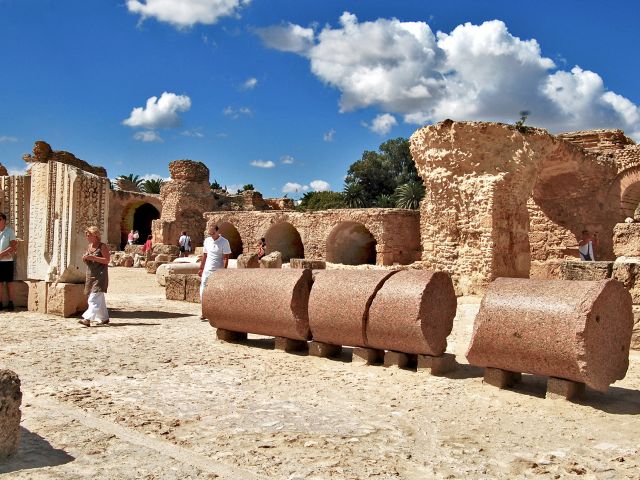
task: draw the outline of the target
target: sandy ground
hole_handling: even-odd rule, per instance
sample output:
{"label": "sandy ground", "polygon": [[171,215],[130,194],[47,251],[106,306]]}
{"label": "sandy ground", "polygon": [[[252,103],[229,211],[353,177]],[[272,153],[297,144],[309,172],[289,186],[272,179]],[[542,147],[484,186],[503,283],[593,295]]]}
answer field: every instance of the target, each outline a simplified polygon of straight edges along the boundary
{"label": "sandy ground", "polygon": [[142,269],[112,268],[109,298],[112,326],[83,328],[73,319],[63,319],[24,312],[0,313],[0,367],[18,372],[24,394],[20,453],[0,466],[0,478],[42,479],[195,478],[250,479],[254,478],[291,479],[559,478],[640,478],[640,355],[633,351],[628,375],[605,394],[589,391],[580,403],[544,399],[545,379],[526,375],[517,390],[499,390],[482,383],[482,370],[465,364],[464,354],[478,302],[461,299],[449,348],[463,365],[447,378],[392,367],[352,365],[348,348],[341,359],[333,360],[273,351],[273,339],[254,336],[244,345],[216,342],[212,326],[198,319],[199,305],[164,300],[164,290]]}

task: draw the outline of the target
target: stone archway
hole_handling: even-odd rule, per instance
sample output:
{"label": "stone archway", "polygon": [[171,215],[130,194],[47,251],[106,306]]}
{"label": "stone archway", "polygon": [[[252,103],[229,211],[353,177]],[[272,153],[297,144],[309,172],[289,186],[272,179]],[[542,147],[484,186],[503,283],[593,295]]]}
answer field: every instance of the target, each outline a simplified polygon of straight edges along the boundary
{"label": "stone archway", "polygon": [[376,246],[377,242],[369,230],[362,224],[357,222],[345,221],[336,225],[329,235],[326,242],[326,258],[328,262],[350,265],[371,264],[376,264]]}
{"label": "stone archway", "polygon": [[229,241],[230,247],[232,252],[230,256],[231,259],[236,259],[243,251],[243,243],[240,234],[233,224],[228,222],[224,222],[218,225],[220,234]]}
{"label": "stone archway", "polygon": [[120,233],[120,239],[121,249],[127,244],[127,237],[130,230],[138,230],[139,238],[137,243],[142,244],[146,241],[148,235],[152,234],[152,221],[160,218],[160,212],[154,205],[142,201],[132,203],[125,209],[121,220]]}
{"label": "stone archway", "polygon": [[619,195],[620,211],[620,216],[617,221],[621,222],[628,217],[636,219],[640,219],[640,215],[636,217],[636,211],[640,205],[640,167],[636,167],[627,170],[621,173],[614,184],[615,189],[613,189],[615,195]]}
{"label": "stone archway", "polygon": [[271,226],[267,231],[265,235],[266,245],[266,254],[276,251],[282,252],[283,262],[287,262],[292,258],[304,258],[304,247],[302,243],[300,235],[293,225],[287,222],[280,222]]}

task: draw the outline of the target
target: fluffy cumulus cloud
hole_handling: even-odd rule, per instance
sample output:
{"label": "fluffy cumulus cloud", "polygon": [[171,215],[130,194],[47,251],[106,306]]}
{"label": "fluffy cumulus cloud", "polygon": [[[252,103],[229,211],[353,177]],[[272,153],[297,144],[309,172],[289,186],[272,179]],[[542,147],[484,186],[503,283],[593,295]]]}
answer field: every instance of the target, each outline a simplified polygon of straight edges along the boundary
{"label": "fluffy cumulus cloud", "polygon": [[368,127],[382,134],[393,126],[396,114],[408,123],[419,124],[433,122],[448,118],[463,120],[516,121],[519,111],[530,110],[529,123],[558,131],[598,128],[622,128],[633,134],[640,131],[640,111],[638,106],[623,96],[607,90],[603,80],[597,73],[576,66],[568,70],[560,69],[550,58],[544,57],[536,39],[521,39],[511,34],[501,20],[488,21],[478,25],[467,23],[456,27],[450,32],[433,32],[426,22],[404,22],[394,18],[360,22],[355,15],[345,12],[340,18],[338,27],[326,26],[316,30],[292,24],[282,25],[263,29],[257,32],[268,47],[301,55],[309,60],[311,70],[321,81],[341,91],[339,109],[344,112],[370,107],[378,108],[386,113],[377,117]]}
{"label": "fluffy cumulus cloud", "polygon": [[274,162],[270,160],[266,161],[262,160],[254,160],[250,162],[251,165],[255,167],[268,169],[271,168],[275,167],[275,163]]}
{"label": "fluffy cumulus cloud", "polygon": [[249,4],[251,0],[127,0],[126,4],[129,11],[140,15],[143,20],[150,17],[173,25],[178,28],[188,28],[198,23],[205,24],[214,24],[222,17],[237,16],[242,8]]}
{"label": "fluffy cumulus cloud", "polygon": [[147,130],[136,132],[133,136],[134,139],[139,141],[146,142],[156,142],[161,143],[164,141],[160,135],[156,131],[152,130]]}
{"label": "fluffy cumulus cloud", "polygon": [[145,128],[149,129],[162,128],[170,128],[179,126],[181,121],[178,113],[188,111],[191,107],[191,101],[189,97],[185,95],[177,95],[173,93],[163,92],[160,98],[153,96],[148,99],[145,107],[135,107],[128,118],[123,121],[123,124],[135,128]]}
{"label": "fluffy cumulus cloud", "polygon": [[244,82],[241,87],[242,90],[250,90],[254,89],[257,85],[259,80],[255,79],[257,78],[251,77]]}
{"label": "fluffy cumulus cloud", "polygon": [[304,193],[310,191],[326,191],[330,190],[330,185],[328,182],[321,180],[313,180],[308,185],[304,185],[294,182],[288,182],[283,186],[282,191],[283,193],[292,194],[297,194]]}
{"label": "fluffy cumulus cloud", "polygon": [[233,119],[237,119],[243,116],[251,116],[252,112],[250,108],[246,107],[234,108],[236,107],[228,106],[223,110],[223,114]]}
{"label": "fluffy cumulus cloud", "polygon": [[381,114],[375,117],[371,124],[372,125],[367,125],[370,130],[380,135],[384,135],[388,134],[393,127],[397,125],[397,121],[395,117],[391,114],[385,113],[386,114]]}

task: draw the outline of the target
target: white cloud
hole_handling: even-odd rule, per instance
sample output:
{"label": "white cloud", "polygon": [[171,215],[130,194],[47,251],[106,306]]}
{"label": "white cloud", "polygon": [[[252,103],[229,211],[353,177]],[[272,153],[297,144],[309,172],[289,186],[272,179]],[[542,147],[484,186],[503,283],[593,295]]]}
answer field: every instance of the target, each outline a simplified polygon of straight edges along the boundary
{"label": "white cloud", "polygon": [[163,143],[164,141],[160,135],[156,131],[152,130],[147,130],[143,131],[139,131],[133,134],[133,139],[144,142],[156,142]]}
{"label": "white cloud", "polygon": [[2,135],[4,136],[0,136],[0,143],[11,143],[16,142],[19,140],[15,137],[11,136],[6,136]]}
{"label": "white cloud", "polygon": [[305,53],[314,44],[314,32],[312,28],[305,28],[294,24],[288,23],[287,25],[277,26],[256,29],[256,32],[268,47],[282,51],[298,53]]}
{"label": "white cloud", "polygon": [[251,77],[244,82],[241,87],[242,90],[250,90],[254,89],[257,85],[259,80],[255,79],[257,78]]}
{"label": "white cloud", "polygon": [[[563,130],[602,128],[620,128],[633,132],[640,132],[640,111],[638,106],[623,96],[606,90],[603,79],[596,73],[576,67],[569,71],[559,69],[551,59],[542,55],[540,46],[535,39],[521,39],[512,35],[502,21],[494,20],[475,25],[468,23],[458,26],[448,33],[434,33],[426,22],[403,22],[395,18],[361,22],[351,13],[345,12],[340,18],[338,27],[325,26],[319,31],[291,24],[263,29],[258,32],[267,47],[302,55],[309,60],[311,72],[328,85],[340,91],[340,110],[344,112],[370,107],[378,108],[389,115],[401,116],[405,122],[420,124],[444,119],[501,121],[514,122],[522,110],[530,110],[529,124],[545,127],[554,131]],[[381,118],[369,127],[383,131],[391,125]]]}
{"label": "white cloud", "polygon": [[293,157],[289,155],[285,155],[280,158],[281,163],[286,164],[293,164],[295,161],[294,157]]}
{"label": "white cloud", "polygon": [[186,130],[182,132],[181,133],[182,136],[198,138],[204,138],[205,135],[202,133],[202,129],[200,128],[194,128],[196,129]]}
{"label": "white cloud", "polygon": [[328,182],[321,180],[314,180],[309,183],[311,189],[318,192],[322,191],[326,191],[330,190],[330,185]]}
{"label": "white cloud", "polygon": [[242,116],[251,116],[252,112],[250,108],[246,107],[235,108],[228,105],[223,111],[224,115],[234,119],[240,118],[238,117]]}
{"label": "white cloud", "polygon": [[270,160],[266,161],[262,160],[255,160],[250,162],[251,165],[255,167],[268,169],[271,168],[275,167],[275,163],[274,162]]}
{"label": "white cloud", "polygon": [[190,27],[197,23],[208,24],[215,24],[221,17],[232,16],[237,16],[242,8],[250,3],[250,0],[127,0],[126,4],[129,11],[133,13],[140,14],[143,20],[149,17],[155,18],[159,21],[169,23],[178,28]]}
{"label": "white cloud", "polygon": [[146,107],[137,107],[133,109],[129,117],[121,123],[134,128],[139,127],[151,129],[158,128],[168,128],[180,126],[180,118],[178,113],[188,111],[191,107],[191,101],[189,97],[185,95],[177,95],[173,93],[163,92],[159,99],[155,96],[149,98],[146,103]]}
{"label": "white cloud", "polygon": [[397,124],[397,120],[393,115],[387,113],[381,114],[375,117],[371,124],[372,125],[367,125],[370,130],[380,135],[384,135],[388,134],[391,129]]}
{"label": "white cloud", "polygon": [[171,177],[170,176],[165,178],[157,174],[151,173],[152,174],[146,173],[148,174],[145,174],[140,177],[143,181],[150,180],[162,180],[163,182],[167,182],[172,181]]}
{"label": "white cloud", "polygon": [[330,131],[325,133],[323,136],[323,140],[326,142],[332,142],[334,139],[335,131],[336,130],[332,129]]}
{"label": "white cloud", "polygon": [[285,193],[300,193],[305,192],[309,190],[309,186],[307,185],[302,185],[298,183],[292,182],[287,182],[282,188],[282,192]]}

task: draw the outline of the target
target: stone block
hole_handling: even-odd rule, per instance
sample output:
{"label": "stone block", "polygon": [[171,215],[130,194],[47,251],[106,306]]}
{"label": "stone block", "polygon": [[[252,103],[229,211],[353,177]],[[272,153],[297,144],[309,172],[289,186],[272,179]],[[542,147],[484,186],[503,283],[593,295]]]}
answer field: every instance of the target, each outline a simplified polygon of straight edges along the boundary
{"label": "stone block", "polygon": [[221,269],[211,273],[203,294],[202,309],[205,317],[209,319],[214,327],[237,331],[306,341],[310,337],[308,307],[312,276],[310,270],[266,269]]}
{"label": "stone block", "polygon": [[9,370],[0,370],[0,461],[16,453],[18,449],[20,440],[20,427],[21,413],[20,409],[22,398],[22,393],[20,389],[20,380],[17,374]]}
{"label": "stone block", "polygon": [[640,223],[619,223],[614,226],[613,233],[613,250],[616,257],[640,257]]}
{"label": "stone block", "polygon": [[312,341],[309,345],[309,355],[319,357],[327,358],[332,357],[336,357],[340,356],[342,349],[342,345],[335,345],[316,341]]}
{"label": "stone block", "polygon": [[130,268],[133,267],[134,263],[134,259],[132,256],[128,255],[123,258],[122,265],[124,267]]}
{"label": "stone block", "polygon": [[305,268],[313,270],[319,270],[326,269],[326,261],[319,259],[292,258],[290,261],[290,268],[294,269],[298,269]]}
{"label": "stone block", "polygon": [[222,329],[216,329],[216,335],[217,339],[222,341],[229,342],[238,342],[242,341],[247,340],[247,333],[243,332],[238,332]]}
{"label": "stone block", "polygon": [[200,264],[198,263],[188,262],[190,263],[182,262],[177,263],[173,262],[160,265],[156,270],[156,278],[159,285],[164,286],[166,282],[166,277],[172,274],[197,274],[199,270]]}
{"label": "stone block", "polygon": [[282,253],[275,251],[265,256],[259,260],[260,264],[260,268],[269,269],[281,269],[283,261],[282,260]]}
{"label": "stone block", "polygon": [[444,375],[455,370],[457,367],[457,363],[453,354],[446,353],[440,356],[418,355],[417,371],[428,371],[431,375],[438,376]]}
{"label": "stone block", "polygon": [[596,281],[538,280],[531,279],[497,278],[489,287],[476,317],[467,358],[472,365],[560,378],[581,382],[596,390],[606,392],[610,384],[625,377],[627,369],[633,321],[631,296],[621,283],[613,279]]}
{"label": "stone block", "polygon": [[567,280],[587,280],[591,281],[600,280],[605,280],[612,277],[613,262],[607,261],[566,261],[561,265],[562,279]]}
{"label": "stone block", "polygon": [[157,261],[148,261],[145,266],[147,273],[155,274],[159,266],[169,262],[159,261],[155,260]]}
{"label": "stone block", "polygon": [[170,262],[171,260],[171,255],[165,254],[160,254],[156,255],[155,261],[160,262]]}
{"label": "stone block", "polygon": [[42,313],[46,313],[47,309],[47,290],[48,286],[46,282],[42,281],[29,281],[28,286],[29,290],[28,295],[28,311]]}
{"label": "stone block", "polygon": [[386,351],[384,354],[384,363],[383,363],[385,367],[397,366],[399,368],[414,368],[417,364],[417,360],[416,355],[393,351]]}
{"label": "stone block", "polygon": [[451,332],[456,311],[457,302],[451,277],[447,273],[422,270],[405,270],[397,273],[386,280],[372,301],[366,325],[366,340],[369,347],[400,352],[436,356],[442,355],[446,349],[448,336]]}
{"label": "stone block", "polygon": [[84,311],[88,308],[88,297],[84,292],[84,284],[60,283],[50,283],[47,288],[47,298],[46,305],[47,313],[64,317],[70,317]]}
{"label": "stone block", "polygon": [[377,364],[382,362],[384,358],[385,352],[381,350],[361,347],[357,347],[353,349],[352,356],[352,363],[356,364],[367,365],[372,365]]}
{"label": "stone block", "polygon": [[185,300],[186,284],[186,275],[174,274],[176,275],[170,275],[166,277],[165,288],[165,295],[167,300]]}
{"label": "stone block", "polygon": [[369,307],[376,294],[386,280],[396,272],[385,270],[325,270],[315,272],[313,286],[309,300],[309,323],[313,339],[319,342],[360,347],[368,346],[366,336],[366,322],[369,315]]}
{"label": "stone block", "polygon": [[640,259],[626,259],[617,259],[613,266],[612,278],[613,278],[619,281],[629,290],[634,304],[640,304]]}
{"label": "stone block", "polygon": [[561,399],[570,400],[579,399],[583,394],[585,390],[585,385],[584,383],[552,377],[549,377],[547,383],[547,388],[545,398],[548,399]]}
{"label": "stone block", "polygon": [[295,352],[300,352],[308,350],[308,345],[307,341],[303,340],[292,339],[283,337],[275,337],[275,344],[274,348],[288,353]]}
{"label": "stone block", "polygon": [[185,276],[185,301],[192,303],[201,303],[200,295],[200,291],[201,277],[196,274],[189,274]]}
{"label": "stone block", "polygon": [[134,253],[135,254],[144,255],[143,249],[145,245],[141,245],[135,244],[131,245],[127,244],[124,249],[125,254],[129,255],[133,258]]}
{"label": "stone block", "polygon": [[153,255],[156,256],[162,254],[173,256],[179,256],[180,250],[177,245],[165,244],[155,244],[152,248]]}
{"label": "stone block", "polygon": [[243,253],[237,257],[237,268],[260,268],[260,263],[257,254],[253,253]]}
{"label": "stone block", "polygon": [[513,387],[513,386],[521,381],[521,373],[513,372],[495,368],[486,367],[484,373],[484,382],[495,387],[502,389]]}

